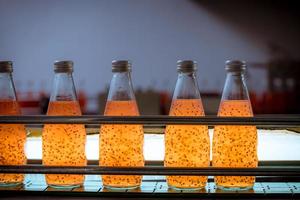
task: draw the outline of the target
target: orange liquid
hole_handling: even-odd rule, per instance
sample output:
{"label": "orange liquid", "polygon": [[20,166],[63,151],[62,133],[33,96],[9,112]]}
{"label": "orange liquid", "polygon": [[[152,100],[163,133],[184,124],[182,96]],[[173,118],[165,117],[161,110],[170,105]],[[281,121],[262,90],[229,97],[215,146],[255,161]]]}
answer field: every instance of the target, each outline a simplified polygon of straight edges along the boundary
{"label": "orange liquid", "polygon": [[[100,156],[99,165],[102,166],[134,167],[139,166],[144,166],[143,149],[144,137],[143,133],[143,129],[141,125],[102,125],[100,131]],[[138,116],[139,114],[137,106],[135,101],[107,101],[104,115],[109,116]],[[135,187],[141,185],[142,176],[122,175],[102,175],[103,186],[124,188],[125,187]]]}
{"label": "orange liquid", "polygon": [[[42,138],[43,142],[43,164],[50,166],[85,166],[87,162],[86,159],[85,153],[86,133],[84,125],[74,124],[48,124],[44,126]],[[47,115],[54,116],[63,115],[70,116],[77,115],[81,115],[80,107],[77,101],[55,101],[49,103]],[[51,185],[64,186],[81,185],[84,180],[84,176],[82,175],[52,174],[47,174],[46,177],[47,184]]]}
{"label": "orange liquid", "polygon": [[[201,125],[167,125],[165,133],[165,158],[164,165],[167,167],[208,167],[210,164],[210,141],[208,131],[208,127]],[[204,116],[204,113],[201,101],[198,99],[180,99],[176,100],[173,100],[170,112],[170,116]],[[204,187],[207,181],[207,176],[168,176],[167,181],[169,186],[179,188],[200,188]]]}
{"label": "orange liquid", "polygon": [[[25,154],[24,147],[26,140],[26,131],[24,125],[18,124],[0,124],[0,165],[22,165],[26,164],[26,158]],[[19,102],[7,100],[0,100],[0,115],[19,115],[21,114],[18,103]],[[0,184],[13,184],[22,183],[24,179],[24,174],[0,174]]]}
{"label": "orange liquid", "polygon": [[[214,130],[213,145],[213,160],[212,162],[214,167],[257,167],[258,163],[257,152],[257,131],[255,126],[231,126],[215,126]],[[253,116],[250,102],[246,100],[230,100],[221,102],[219,110],[218,116],[224,116],[251,117]],[[255,181],[255,177],[245,176],[216,176],[215,179],[215,183],[219,186],[227,188],[245,188],[252,187]]]}

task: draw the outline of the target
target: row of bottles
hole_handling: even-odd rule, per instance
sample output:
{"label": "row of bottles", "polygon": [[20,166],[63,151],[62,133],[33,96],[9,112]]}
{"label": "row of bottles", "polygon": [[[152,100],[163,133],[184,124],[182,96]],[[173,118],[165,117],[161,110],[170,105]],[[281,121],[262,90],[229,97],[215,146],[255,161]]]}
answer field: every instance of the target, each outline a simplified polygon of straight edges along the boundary
{"label": "row of bottles", "polygon": [[[206,167],[210,166],[210,140],[207,126],[199,125],[167,125],[165,133],[165,166],[170,167]],[[257,167],[258,160],[257,157],[257,132],[255,126],[227,126],[215,126],[212,147],[212,166],[217,167]],[[231,117],[235,116],[242,117],[251,117],[253,115],[247,89],[244,78],[244,74],[246,67],[244,62],[238,61],[226,61],[226,67],[227,75],[220,105],[219,107],[218,116],[227,117]],[[178,77],[172,101],[170,112],[169,116],[205,116],[197,83],[195,76],[196,67],[196,63],[191,61],[178,61]],[[215,180],[217,187],[224,189],[247,189],[252,187],[255,181],[254,177],[234,176],[216,176]],[[207,177],[203,176],[168,176],[167,181],[169,186],[182,189],[197,189],[202,188],[206,185]]]}
{"label": "row of bottles", "polygon": [[[165,132],[165,155],[164,166],[169,167],[208,167],[210,163],[210,139],[208,133],[208,127],[203,125],[167,125]],[[143,147],[144,137],[142,125],[116,124],[101,125],[99,144],[100,155],[99,166],[127,167],[144,167]],[[255,126],[229,126],[215,126],[212,147],[212,166],[217,167],[257,167],[257,135]],[[85,166],[87,162],[85,154],[86,133],[84,125],[74,124],[46,124],[43,129],[42,139],[43,147],[43,164],[49,166]],[[205,116],[196,79],[196,73],[197,67],[194,61],[184,60],[177,63],[178,76],[169,116]],[[111,82],[104,115],[109,116],[138,116],[139,113],[134,94],[130,75],[132,63],[122,60],[112,62],[113,76]],[[218,116],[233,116],[246,117],[253,116],[250,102],[244,78],[245,63],[240,61],[226,61],[227,76],[220,106]],[[55,75],[53,89],[50,100],[47,115],[53,116],[57,115],[81,115],[80,107],[76,95],[72,75],[74,64],[70,61],[59,61],[54,64]],[[26,163],[24,148],[26,134],[24,125],[2,124],[0,128],[0,165],[22,165]],[[12,78],[12,62],[0,62],[0,85],[1,89],[0,104],[0,115],[20,115]],[[110,188],[135,188],[141,184],[142,176],[128,175],[102,175],[103,186]],[[198,189],[204,187],[207,181],[207,176],[167,176],[167,182],[170,187],[182,189]],[[219,188],[251,188],[255,181],[254,177],[234,176],[216,176],[215,181]],[[81,185],[84,180],[84,175],[47,174],[46,179],[48,185],[56,187],[72,187]],[[0,174],[0,183],[13,185],[22,182],[24,175],[14,174]]]}

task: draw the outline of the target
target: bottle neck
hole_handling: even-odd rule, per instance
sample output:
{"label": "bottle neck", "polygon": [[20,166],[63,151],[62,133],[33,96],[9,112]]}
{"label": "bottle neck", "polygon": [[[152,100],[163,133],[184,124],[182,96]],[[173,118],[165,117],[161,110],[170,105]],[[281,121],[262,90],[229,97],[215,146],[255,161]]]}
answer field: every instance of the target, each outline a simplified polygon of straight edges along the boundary
{"label": "bottle neck", "polygon": [[54,79],[53,88],[50,99],[50,101],[76,101],[77,99],[74,83],[72,75],[72,73],[55,73]]}
{"label": "bottle neck", "polygon": [[194,72],[179,72],[175,88],[173,96],[173,99],[201,99],[200,94],[198,86],[196,79],[196,76]]}
{"label": "bottle neck", "polygon": [[127,72],[114,72],[113,75],[110,85],[109,93],[108,96],[108,100],[111,101],[122,101],[135,100],[135,96],[133,90],[131,79],[130,72],[126,71]]}
{"label": "bottle neck", "polygon": [[247,88],[245,81],[244,73],[240,72],[228,72],[227,74],[225,83],[222,96],[222,100],[249,100],[249,96]]}
{"label": "bottle neck", "polygon": [[13,82],[12,75],[10,72],[1,72],[0,75],[0,99],[3,100],[11,100],[15,101],[17,100],[16,96],[15,89]]}

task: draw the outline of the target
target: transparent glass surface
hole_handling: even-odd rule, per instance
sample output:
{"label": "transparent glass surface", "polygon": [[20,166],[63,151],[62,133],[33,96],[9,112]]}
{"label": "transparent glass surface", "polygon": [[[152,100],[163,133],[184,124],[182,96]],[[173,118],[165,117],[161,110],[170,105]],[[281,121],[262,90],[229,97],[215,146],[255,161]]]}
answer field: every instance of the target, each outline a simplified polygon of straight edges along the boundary
{"label": "transparent glass surface", "polygon": [[[143,153],[144,139],[143,125],[131,125],[102,125],[100,129],[99,150],[99,166],[120,166],[125,167],[144,166],[144,157]],[[118,72],[114,72],[111,82],[108,97],[106,104],[104,115],[109,116],[139,116],[139,113],[132,86],[129,69],[128,71]],[[142,178],[142,176],[122,175],[102,175],[103,184],[106,188],[117,189],[123,189],[125,188],[130,189],[135,188],[140,186]]]}
{"label": "transparent glass surface", "polygon": [[[43,129],[42,140],[42,152],[43,164],[49,166],[84,166],[87,164],[85,152],[86,137],[86,133],[84,125],[78,124],[46,124]],[[81,112],[79,104],[76,96],[74,82],[73,83],[72,73],[68,72],[55,73],[52,93],[48,107],[47,115],[52,116],[80,116]],[[84,183],[84,175],[52,174],[46,174],[46,183],[53,187],[78,187]]]}
{"label": "transparent glass surface", "polygon": [[[210,164],[210,141],[207,126],[199,125],[167,125],[165,132],[165,150],[164,165],[167,167],[208,167]],[[204,111],[196,79],[195,72],[179,72],[174,92],[169,116],[204,116]],[[167,176],[167,182],[169,186],[174,189],[182,189],[193,190],[205,187],[207,180],[207,176]]]}
{"label": "transparent glass surface", "polygon": [[[212,148],[212,165],[215,167],[228,167],[232,168],[239,167],[257,167],[258,163],[257,148],[257,130],[255,126],[240,126],[231,125],[219,126],[220,125],[214,127],[214,132]],[[229,68],[227,74],[219,109],[218,116],[225,117],[249,117],[253,116],[251,105],[244,77],[244,70],[242,69],[233,71]],[[214,179],[218,188],[228,190],[243,190],[252,188],[256,178],[252,176],[216,176]]]}
{"label": "transparent glass surface", "polygon": [[[26,137],[26,133],[25,126],[20,124],[0,124],[0,165],[22,165],[26,164],[25,147]],[[21,113],[18,102],[16,97],[14,85],[11,73],[6,73],[0,72],[0,115],[21,115]],[[24,174],[0,174],[0,186],[15,186],[23,183],[24,178]]]}

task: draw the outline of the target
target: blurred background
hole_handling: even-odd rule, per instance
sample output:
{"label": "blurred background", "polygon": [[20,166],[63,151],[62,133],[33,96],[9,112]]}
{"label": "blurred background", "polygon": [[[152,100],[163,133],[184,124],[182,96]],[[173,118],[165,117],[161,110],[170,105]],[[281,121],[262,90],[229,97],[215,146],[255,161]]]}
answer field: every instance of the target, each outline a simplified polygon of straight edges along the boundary
{"label": "blurred background", "polygon": [[38,114],[45,113],[47,109],[47,101],[51,92],[53,75],[53,64],[55,60],[73,60],[75,64],[74,79],[82,109],[85,114],[102,114],[111,77],[111,61],[115,59],[130,59],[133,64],[132,79],[141,114],[168,114],[171,99],[177,76],[176,61],[180,59],[190,59],[198,61],[198,82],[206,114],[216,114],[225,79],[224,62],[229,59],[240,59],[248,62],[247,83],[255,114],[290,113],[300,113],[300,45],[299,6],[296,1],[288,0],[277,1],[265,0],[240,1],[228,0],[211,1],[206,0],[63,0],[0,0],[0,60],[12,60],[14,64],[14,80],[17,92],[24,114]]}

